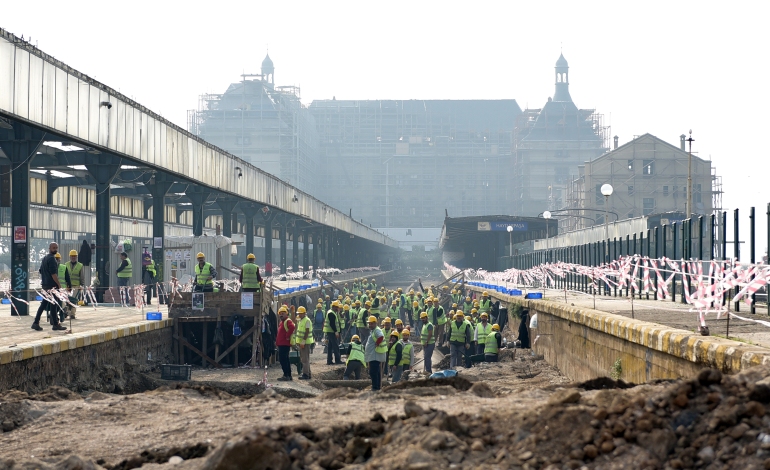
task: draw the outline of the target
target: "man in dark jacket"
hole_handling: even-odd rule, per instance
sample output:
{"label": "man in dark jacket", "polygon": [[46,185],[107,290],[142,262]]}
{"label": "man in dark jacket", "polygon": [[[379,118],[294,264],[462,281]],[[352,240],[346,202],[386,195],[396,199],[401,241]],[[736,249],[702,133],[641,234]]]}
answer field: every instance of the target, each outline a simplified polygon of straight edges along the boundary
{"label": "man in dark jacket", "polygon": [[[61,285],[58,276],[58,265],[55,256],[58,251],[58,243],[51,243],[49,246],[49,254],[44,257],[42,261],[40,270],[42,289],[46,291],[53,289],[60,289]],[[39,324],[43,312],[48,309],[50,313],[51,321],[53,330],[58,331],[68,329],[60,325],[59,321],[59,317],[57,313],[58,305],[50,302],[44,297],[39,307],[35,318],[31,328],[38,331],[44,330]]]}

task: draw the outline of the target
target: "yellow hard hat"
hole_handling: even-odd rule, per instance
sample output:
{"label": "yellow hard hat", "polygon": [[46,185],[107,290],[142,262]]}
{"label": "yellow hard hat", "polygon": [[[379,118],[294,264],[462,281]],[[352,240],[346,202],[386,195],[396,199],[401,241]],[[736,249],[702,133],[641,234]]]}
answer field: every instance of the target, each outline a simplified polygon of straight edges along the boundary
{"label": "yellow hard hat", "polygon": [[322,309],[322,307],[323,309],[322,304],[320,304],[320,303],[316,305],[317,310],[318,309]]}
{"label": "yellow hard hat", "polygon": [[318,300],[319,305],[321,303],[323,303],[323,299],[319,297]]}
{"label": "yellow hard hat", "polygon": [[371,307],[372,305],[372,303],[371,302],[367,300],[364,305],[366,306],[364,307]]}
{"label": "yellow hard hat", "polygon": [[356,306],[360,306],[361,304],[360,300],[356,300],[355,303]]}
{"label": "yellow hard hat", "polygon": [[325,299],[330,299],[330,296],[329,295],[325,295]]}
{"label": "yellow hard hat", "polygon": [[255,255],[252,253],[251,253],[247,255],[247,260],[255,259]]}
{"label": "yellow hard hat", "polygon": [[279,309],[279,313],[282,312],[288,312],[288,308],[284,305],[282,305]]}
{"label": "yellow hard hat", "polygon": [[422,297],[423,293],[422,295],[422,292],[417,292],[417,296],[420,297]]}
{"label": "yellow hard hat", "polygon": [[500,328],[498,324],[493,324],[491,328],[492,331],[500,331]]}
{"label": "yellow hard hat", "polygon": [[331,305],[333,307],[342,307],[342,305],[338,300],[334,300]]}
{"label": "yellow hard hat", "polygon": [[446,286],[442,286],[443,291],[444,290],[448,290],[449,287],[445,285]]}
{"label": "yellow hard hat", "polygon": [[415,307],[419,306],[419,302],[415,301],[413,301],[413,307]]}
{"label": "yellow hard hat", "polygon": [[483,291],[482,294],[482,296],[486,296],[485,297],[489,295],[487,291]]}
{"label": "yellow hard hat", "polygon": [[383,323],[385,323],[390,324],[392,321],[390,317],[386,317],[383,319]]}
{"label": "yellow hard hat", "polygon": [[400,294],[402,292],[402,288],[399,287],[397,290]]}
{"label": "yellow hard hat", "polygon": [[454,318],[457,319],[464,319],[464,314],[462,312],[458,311],[457,313],[456,311]]}
{"label": "yellow hard hat", "polygon": [[70,256],[78,256],[78,254],[76,250],[70,250],[69,255]]}
{"label": "yellow hard hat", "polygon": [[400,333],[398,331],[394,330],[390,333],[391,338],[392,337],[400,338]]}
{"label": "yellow hard hat", "polygon": [[358,335],[354,335],[351,337],[351,341],[360,341],[360,337]]}
{"label": "yellow hard hat", "polygon": [[414,289],[410,289],[409,293],[412,294],[416,293],[415,292]]}
{"label": "yellow hard hat", "polygon": [[470,302],[471,300],[471,299],[468,295],[465,299],[466,302]]}
{"label": "yellow hard hat", "polygon": [[343,306],[343,310],[350,310],[350,305],[346,304]]}
{"label": "yellow hard hat", "polygon": [[410,331],[407,327],[407,329],[404,329],[401,333],[402,338],[408,338],[410,335]]}
{"label": "yellow hard hat", "polygon": [[396,326],[401,325],[403,325],[403,321],[400,319],[396,319],[395,324]]}
{"label": "yellow hard hat", "polygon": [[478,307],[479,305],[479,301],[474,301],[473,303],[474,307]]}
{"label": "yellow hard hat", "polygon": [[[481,313],[480,317],[483,318],[488,318],[488,314],[486,312],[482,312],[484,313]],[[475,308],[474,310],[471,312],[475,312]]]}
{"label": "yellow hard hat", "polygon": [[196,259],[203,258],[205,259],[205,257],[204,253],[200,252],[196,255]]}
{"label": "yellow hard hat", "polygon": [[398,302],[395,298],[392,302],[392,305],[397,305],[398,303]]}
{"label": "yellow hard hat", "polygon": [[56,259],[60,259],[61,258],[61,254],[57,252],[54,256]]}
{"label": "yellow hard hat", "polygon": [[476,308],[472,308],[471,311],[472,315],[474,313],[477,313],[478,312]]}
{"label": "yellow hard hat", "polygon": [[421,312],[420,315],[421,320],[423,318],[428,318],[428,316],[427,312]]}
{"label": "yellow hard hat", "polygon": [[343,298],[343,297],[342,295],[338,295],[337,299],[340,300],[344,299]]}
{"label": "yellow hard hat", "polygon": [[299,306],[297,310],[298,315],[299,314],[306,313],[306,308],[303,306]]}
{"label": "yellow hard hat", "polygon": [[375,323],[377,322],[377,318],[374,316],[370,316],[368,319],[368,323]]}
{"label": "yellow hard hat", "polygon": [[458,306],[458,304],[457,303],[453,303],[452,305],[453,306],[451,307],[456,309]]}

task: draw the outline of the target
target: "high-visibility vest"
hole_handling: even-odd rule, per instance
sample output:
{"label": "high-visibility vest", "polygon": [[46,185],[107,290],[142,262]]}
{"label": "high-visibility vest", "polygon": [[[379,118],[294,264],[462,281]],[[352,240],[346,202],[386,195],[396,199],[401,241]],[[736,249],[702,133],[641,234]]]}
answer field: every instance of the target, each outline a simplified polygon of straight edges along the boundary
{"label": "high-visibility vest", "polygon": [[351,343],[350,353],[346,362],[347,365],[351,360],[360,362],[364,364],[366,363],[365,359],[365,355],[364,346],[355,342]]}
{"label": "high-visibility vest", "polygon": [[[303,342],[308,345],[310,344],[314,344],[314,339],[312,331],[312,324],[309,318],[306,316],[303,318],[298,319],[297,326],[295,330],[296,340],[296,344],[302,344]],[[306,331],[309,333],[307,339],[303,340],[303,337]]]}
{"label": "high-visibility vest", "polygon": [[486,328],[484,327],[483,323],[479,323],[476,327],[476,330],[478,338],[478,345],[485,345],[487,336],[491,333],[491,324],[487,323]]}
{"label": "high-visibility vest", "polygon": [[117,273],[117,277],[122,278],[131,278],[132,276],[132,263],[130,259],[131,258],[126,258],[127,264],[127,266],[121,271]]}
{"label": "high-visibility vest", "polygon": [[[293,346],[298,343],[296,342],[297,338],[296,334],[299,328],[295,328],[290,337],[290,346]],[[288,332],[287,322],[291,320],[288,318],[283,322],[279,322],[279,329],[283,327],[284,331]]]}
{"label": "high-visibility vest", "polygon": [[465,315],[469,315],[470,314],[473,307],[473,304],[470,302],[464,302],[463,307],[463,312]]}
{"label": "high-visibility vest", "polygon": [[83,264],[77,261],[74,266],[70,262],[67,266],[68,271],[69,269],[70,275],[71,283],[73,287],[79,287],[81,284],[81,275]]}
{"label": "high-visibility vest", "polygon": [[150,273],[153,278],[156,276],[156,266],[154,260],[150,260],[150,263],[146,266],[146,270]]}
{"label": "high-visibility vest", "polygon": [[58,265],[58,277],[60,285],[61,285],[66,288],[66,273],[68,270],[66,263],[62,263]]}
{"label": "high-visibility vest", "polygon": [[379,336],[384,336],[383,340],[379,345],[375,347],[375,353],[380,354],[385,354],[388,349],[387,338],[379,327],[376,327],[372,332],[370,336],[375,343],[378,336],[376,333],[378,330],[380,334]]}
{"label": "high-visibility vest", "polygon": [[402,356],[402,360],[400,364],[401,365],[407,366],[411,366],[411,351],[413,347],[413,343],[406,343],[404,344],[403,345]]}
{"label": "high-visibility vest", "polygon": [[339,326],[341,332],[345,329],[347,321],[346,321],[344,309],[338,313]]}
{"label": "high-visibility vest", "polygon": [[428,342],[429,338],[428,337],[429,333],[429,329],[433,327],[433,323],[428,322],[422,327],[421,336],[421,343],[424,347]]}
{"label": "high-visibility vest", "polygon": [[358,312],[358,317],[356,323],[356,327],[361,328],[367,327],[366,326],[368,321],[369,311],[363,308]]}
{"label": "high-visibility vest", "polygon": [[398,318],[399,316],[399,307],[391,307],[390,312],[391,319],[392,318]]}
{"label": "high-visibility vest", "polygon": [[389,352],[388,359],[388,365],[392,366],[395,365],[395,361],[397,352],[395,351],[396,347],[399,343],[399,341],[397,341],[391,345],[389,345],[388,354]]}
{"label": "high-visibility vest", "polygon": [[242,266],[242,288],[253,288],[260,289],[260,284],[257,277],[258,267],[255,263],[247,263]]}
{"label": "high-visibility vest", "polygon": [[198,285],[213,285],[213,280],[207,278],[211,275],[211,271],[212,265],[206,261],[202,269],[201,269],[199,264],[195,263],[195,267],[196,281]]}
{"label": "high-visibility vest", "polygon": [[323,333],[335,333],[338,331],[331,328],[331,323],[329,317],[331,315],[333,315],[335,319],[336,328],[340,328],[339,317],[332,309],[327,311],[325,322],[323,328]]}
{"label": "high-visibility vest", "polygon": [[479,313],[485,312],[489,313],[491,309],[491,301],[489,300],[481,300],[480,305],[480,309]]}
{"label": "high-visibility vest", "polygon": [[459,294],[452,294],[452,299],[453,303],[461,304],[462,296]]}
{"label": "high-visibility vest", "polygon": [[463,321],[458,328],[456,321],[451,321],[451,331],[450,342],[454,342],[465,343],[466,339],[465,333],[467,328],[470,326],[467,322]]}
{"label": "high-visibility vest", "polygon": [[497,332],[493,332],[487,336],[484,350],[484,354],[497,354],[498,352]]}
{"label": "high-visibility vest", "polygon": [[438,325],[444,325],[448,321],[444,311],[443,307],[439,306],[436,310],[436,316]]}
{"label": "high-visibility vest", "polygon": [[419,305],[416,307],[412,307],[412,319],[416,321],[419,320],[419,316],[421,312]]}

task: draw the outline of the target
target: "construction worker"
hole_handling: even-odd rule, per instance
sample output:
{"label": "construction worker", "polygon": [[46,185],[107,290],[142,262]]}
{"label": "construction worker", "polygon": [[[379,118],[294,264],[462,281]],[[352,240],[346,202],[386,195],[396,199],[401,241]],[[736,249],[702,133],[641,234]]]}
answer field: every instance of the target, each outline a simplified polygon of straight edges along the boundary
{"label": "construction worker", "polygon": [[411,369],[414,363],[414,350],[413,345],[410,341],[410,331],[406,328],[402,334],[401,342],[402,346],[402,357],[401,361],[396,363],[397,368],[394,372],[392,382],[395,383],[399,382],[404,371],[412,370]]}
{"label": "construction worker", "polygon": [[[153,296],[156,294],[156,280],[157,272],[156,265],[153,259],[149,256],[149,252],[144,255],[149,258],[149,263],[143,267],[143,283],[145,286],[146,304],[151,305]],[[69,254],[77,253],[73,249]]]}
{"label": "construction worker", "polygon": [[469,315],[471,314],[471,310],[473,307],[473,303],[471,302],[471,298],[468,296],[466,296],[462,308],[464,315]]}
{"label": "construction worker", "polygon": [[393,376],[393,383],[397,382],[396,375],[397,373],[400,379],[400,372],[396,370],[401,368],[400,364],[402,359],[402,355],[403,345],[400,341],[400,337],[397,331],[393,330],[390,334],[389,337],[387,360],[388,367],[387,368],[389,377]]}
{"label": "construction worker", "polygon": [[480,303],[479,304],[479,312],[485,312],[489,314],[491,311],[491,301],[489,297],[489,295],[487,291],[483,291],[482,294],[482,299]]}
{"label": "construction worker", "polygon": [[491,327],[491,332],[486,338],[486,342],[484,350],[485,358],[485,362],[498,362],[498,352],[502,345],[502,338],[500,332],[500,328],[498,324],[493,324]]}
{"label": "construction worker", "polygon": [[423,347],[424,365],[425,372],[432,373],[432,355],[435,347],[434,338],[434,325],[429,321],[427,312],[420,312],[420,319],[421,326],[420,341]]}
{"label": "construction worker", "polygon": [[259,266],[255,264],[255,255],[251,253],[247,255],[247,264],[242,265],[239,280],[241,284],[241,292],[260,292],[262,283]]}
{"label": "construction worker", "polygon": [[352,326],[350,315],[350,306],[347,302],[343,305],[343,309],[341,317],[342,339],[343,342],[348,342],[350,338]]}
{"label": "construction worker", "polygon": [[391,303],[391,307],[389,311],[389,317],[397,319],[401,319],[401,310],[399,304],[399,300],[397,299],[393,299]]}
{"label": "construction worker", "polygon": [[358,335],[353,335],[351,339],[351,344],[350,351],[346,363],[346,368],[343,375],[343,380],[350,380],[351,373],[355,378],[355,380],[360,380],[361,374],[361,369],[366,367],[365,353],[364,348]]}
{"label": "construction worker", "polygon": [[[341,334],[339,313],[341,309],[341,304],[336,300],[332,302],[331,307],[327,312],[324,324],[323,330],[326,339],[327,353],[327,365],[339,364],[343,364],[340,355],[339,343]],[[332,358],[334,358],[334,362],[332,362]]]}
{"label": "construction worker", "polygon": [[368,323],[369,335],[365,347],[365,358],[369,369],[372,382],[372,390],[376,391],[380,390],[382,376],[381,372],[382,366],[386,360],[387,344],[383,331],[377,326],[377,318],[374,316],[369,316]]}
{"label": "construction worker", "polygon": [[457,288],[452,289],[452,296],[451,296],[453,304],[460,304],[462,301],[462,296]]}
{"label": "construction worker", "polygon": [[470,349],[471,339],[470,325],[464,319],[462,312],[455,312],[454,321],[450,322],[450,354],[451,352],[450,366],[452,369],[464,363],[464,359],[465,351]]}
{"label": "construction worker", "polygon": [[322,305],[319,298],[319,302],[316,306],[313,317],[313,335],[316,342],[321,342],[323,339],[323,329],[325,317]]}
{"label": "construction worker", "polygon": [[412,329],[415,331],[419,339],[419,333],[421,330],[419,315],[420,311],[419,303],[416,299],[410,303],[411,306],[409,318],[409,322]]}
{"label": "construction worker", "polygon": [[381,327],[383,331],[387,338],[391,334],[392,328],[392,321],[390,317],[385,317],[382,321]]}
{"label": "construction worker", "polygon": [[116,272],[118,279],[118,285],[122,302],[128,305],[130,302],[128,287],[132,277],[132,264],[126,252],[122,252],[120,255],[121,263]]}
{"label": "construction worker", "polygon": [[345,283],[343,287],[343,294],[346,296],[350,293],[349,284],[347,283]]}
{"label": "construction worker", "polygon": [[306,310],[303,306],[297,309],[297,323],[295,333],[296,338],[295,342],[299,350],[300,360],[302,367],[302,375],[298,378],[301,380],[311,380],[310,357],[311,349],[314,343],[311,320],[306,315]]}
{"label": "construction worker", "polygon": [[446,323],[449,321],[443,307],[439,305],[439,299],[436,297],[432,297],[432,317],[430,317],[431,322],[435,324],[435,335],[437,346],[443,346],[446,342]]}
{"label": "construction worker", "polygon": [[[73,294],[78,299],[77,304],[82,305],[86,304],[80,299],[83,295],[82,288],[82,276],[83,264],[78,262],[78,254],[76,250],[70,250],[69,254],[70,258],[70,262],[66,263],[67,273],[69,275],[71,288],[75,291]],[[69,311],[69,316],[71,319],[75,319],[76,308],[69,305],[69,309],[64,309]],[[66,281],[66,273],[65,275],[65,283]]]}
{"label": "construction worker", "polygon": [[[277,380],[282,381],[293,381],[289,359],[289,354],[292,344],[292,337],[296,344],[295,326],[288,314],[288,309],[282,306],[278,311],[279,319],[277,330],[276,343],[278,351],[278,357],[284,375]],[[297,313],[301,312],[305,313],[305,307],[299,307]]]}
{"label": "construction worker", "polygon": [[213,280],[218,276],[215,268],[209,263],[205,261],[205,256],[201,251],[196,255],[197,263],[195,266],[195,281],[194,292],[213,292],[214,286]]}
{"label": "construction worker", "polygon": [[364,306],[359,312],[359,319],[357,325],[358,333],[362,340],[362,344],[366,344],[370,331],[367,326],[368,319],[371,315],[371,302],[367,300],[364,304]]}
{"label": "construction worker", "polygon": [[[58,278],[62,283],[62,287],[65,287],[71,290],[71,280],[69,271],[67,267],[67,263],[62,263],[62,259],[61,254],[57,252],[54,256],[58,267]],[[69,311],[68,305],[62,300],[57,300],[58,309],[57,310],[60,322],[64,322],[67,316],[67,312]],[[49,312],[49,314],[53,314],[53,312]]]}
{"label": "construction worker", "polygon": [[399,335],[399,339],[401,339],[401,335],[404,330],[404,325],[402,320],[398,318],[395,322],[395,330],[398,334]]}
{"label": "construction worker", "polygon": [[486,343],[486,338],[491,332],[491,326],[488,322],[488,314],[485,312],[480,315],[480,322],[476,325],[474,333],[474,340],[477,346],[477,354],[483,354]]}
{"label": "construction worker", "polygon": [[350,323],[351,327],[350,330],[352,335],[359,334],[359,329],[358,325],[359,319],[360,301],[352,301],[349,312],[350,316]]}

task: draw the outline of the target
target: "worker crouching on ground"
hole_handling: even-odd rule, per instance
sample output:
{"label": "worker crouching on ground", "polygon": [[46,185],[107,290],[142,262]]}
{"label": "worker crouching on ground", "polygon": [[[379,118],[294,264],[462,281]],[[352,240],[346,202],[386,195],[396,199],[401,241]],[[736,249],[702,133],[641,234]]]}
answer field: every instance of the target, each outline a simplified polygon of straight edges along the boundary
{"label": "worker crouching on ground", "polygon": [[350,352],[346,364],[346,368],[343,375],[343,380],[350,380],[350,376],[353,375],[356,380],[360,380],[362,368],[366,367],[366,363],[364,347],[361,343],[359,335],[353,335],[351,339],[351,343]]}
{"label": "worker crouching on ground", "polygon": [[310,351],[314,343],[312,331],[312,323],[306,314],[306,309],[300,306],[297,311],[298,319],[296,330],[296,344],[299,349],[300,361],[302,365],[302,375],[298,378],[301,380],[307,380],[311,379],[310,359]]}
{"label": "worker crouching on ground", "polygon": [[259,266],[255,264],[255,254],[247,254],[247,264],[242,265],[241,272],[239,276],[239,280],[241,283],[241,292],[260,292],[263,280],[260,274]]}
{"label": "worker crouching on ground", "polygon": [[[278,353],[279,361],[284,375],[277,380],[282,381],[292,381],[291,369],[289,359],[289,354],[292,344],[292,338],[297,338],[294,334],[295,330],[295,325],[288,316],[288,311],[284,305],[278,310],[279,320],[276,342]],[[305,312],[305,307],[299,307],[298,312]]]}
{"label": "worker crouching on ground", "polygon": [[486,343],[484,351],[485,357],[485,362],[498,362],[498,352],[502,345],[502,337],[500,333],[500,328],[498,324],[493,324],[491,327],[491,333],[486,338]]}
{"label": "worker crouching on ground", "polygon": [[414,352],[413,345],[410,341],[410,329],[405,329],[401,334],[401,339],[399,342],[402,347],[401,352],[401,360],[396,359],[393,374],[392,383],[400,382],[403,372],[410,370],[414,363]]}
{"label": "worker crouching on ground", "polygon": [[450,352],[451,356],[450,363],[450,368],[454,369],[456,367],[463,364],[466,351],[470,349],[471,341],[470,325],[464,319],[462,312],[457,312],[454,317],[454,321],[450,322]]}
{"label": "worker crouching on ground", "polygon": [[376,391],[380,390],[382,377],[381,370],[381,365],[386,361],[387,344],[385,337],[382,331],[377,325],[377,318],[371,315],[368,319],[368,325],[369,335],[365,347],[365,358],[368,365],[370,375],[372,382],[372,390]]}
{"label": "worker crouching on ground", "polygon": [[433,324],[429,321],[427,312],[420,312],[420,321],[422,328],[420,339],[423,348],[424,364],[425,371],[432,374],[432,356],[435,345],[433,332],[434,328]]}

